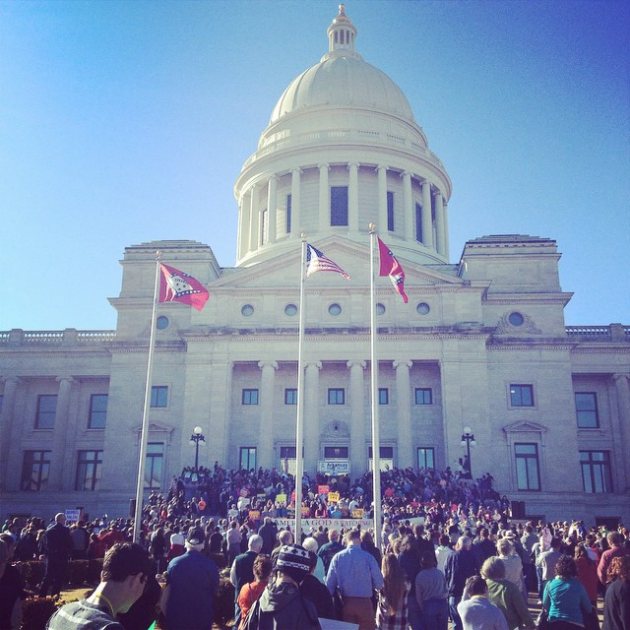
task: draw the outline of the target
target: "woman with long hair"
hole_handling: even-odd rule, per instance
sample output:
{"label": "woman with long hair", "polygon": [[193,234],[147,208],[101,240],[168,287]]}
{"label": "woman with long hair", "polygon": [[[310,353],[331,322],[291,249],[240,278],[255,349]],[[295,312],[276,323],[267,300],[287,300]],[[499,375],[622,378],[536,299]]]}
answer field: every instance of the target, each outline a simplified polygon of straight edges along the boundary
{"label": "woman with long hair", "polygon": [[398,559],[394,554],[390,553],[383,556],[382,565],[382,572],[385,584],[379,593],[376,615],[376,629],[407,630],[407,596],[410,588]]}
{"label": "woman with long hair", "polygon": [[543,596],[543,607],[548,616],[549,630],[574,630],[586,627],[586,619],[593,613],[593,607],[586,591],[577,578],[577,569],[574,559],[567,555],[561,555],[556,564],[555,571],[556,577],[546,584]]}
{"label": "woman with long hair", "polygon": [[604,615],[604,630],[627,630],[630,626],[630,555],[617,557],[612,560],[608,570],[608,575],[609,581],[605,596]]}

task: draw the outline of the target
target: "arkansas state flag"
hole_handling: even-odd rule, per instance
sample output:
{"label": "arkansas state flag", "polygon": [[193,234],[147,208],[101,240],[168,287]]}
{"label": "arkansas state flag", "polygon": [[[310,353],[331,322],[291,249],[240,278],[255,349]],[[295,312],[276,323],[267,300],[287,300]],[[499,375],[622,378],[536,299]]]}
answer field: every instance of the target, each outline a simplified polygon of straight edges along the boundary
{"label": "arkansas state flag", "polygon": [[383,242],[379,237],[377,237],[379,249],[380,261],[380,276],[389,276],[396,290],[402,298],[404,303],[408,303],[408,297],[404,289],[405,274],[402,267],[390,249]]}
{"label": "arkansas state flag", "polygon": [[164,264],[160,263],[160,287],[159,302],[178,302],[187,304],[199,311],[203,309],[209,297],[209,293],[205,287],[196,279],[190,275]]}

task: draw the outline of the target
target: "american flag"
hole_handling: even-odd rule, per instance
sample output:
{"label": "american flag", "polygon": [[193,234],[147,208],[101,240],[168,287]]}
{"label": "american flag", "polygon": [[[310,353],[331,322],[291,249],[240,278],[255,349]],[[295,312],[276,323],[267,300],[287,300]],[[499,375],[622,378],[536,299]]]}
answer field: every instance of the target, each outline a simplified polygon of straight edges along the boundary
{"label": "american flag", "polygon": [[350,275],[345,272],[341,267],[332,260],[326,256],[318,249],[307,243],[306,246],[306,260],[307,264],[306,273],[307,277],[317,272],[323,271],[339,273],[346,279],[350,280]]}

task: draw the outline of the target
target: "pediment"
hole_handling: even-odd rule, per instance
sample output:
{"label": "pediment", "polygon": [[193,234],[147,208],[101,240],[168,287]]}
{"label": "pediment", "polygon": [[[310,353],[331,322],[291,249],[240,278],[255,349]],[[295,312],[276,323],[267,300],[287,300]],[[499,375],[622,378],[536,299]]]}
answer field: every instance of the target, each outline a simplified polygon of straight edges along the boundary
{"label": "pediment", "polygon": [[[225,269],[219,279],[208,285],[210,291],[222,288],[278,287],[287,288],[294,286],[299,290],[301,242],[294,240],[281,245],[276,244],[274,248],[278,253],[266,259],[248,266]],[[317,273],[306,280],[306,290],[323,288],[352,289],[369,287],[370,275],[369,243],[363,244],[333,236],[312,243],[347,272],[351,277],[350,281],[335,273]],[[400,254],[394,251],[406,274],[406,287],[432,287],[440,285],[462,286],[466,283],[454,274],[447,272],[448,266],[431,267],[422,265],[405,258],[404,251]],[[377,288],[384,286],[390,281],[386,278],[377,278]]]}
{"label": "pediment", "polygon": [[503,431],[506,433],[538,433],[542,434],[548,431],[547,427],[538,423],[530,421],[516,421],[503,427]]}
{"label": "pediment", "polygon": [[[174,431],[174,427],[162,424],[155,422],[149,422],[149,433],[156,434],[162,433],[166,435],[170,438]],[[139,437],[142,431],[142,424],[137,424],[130,430]]]}

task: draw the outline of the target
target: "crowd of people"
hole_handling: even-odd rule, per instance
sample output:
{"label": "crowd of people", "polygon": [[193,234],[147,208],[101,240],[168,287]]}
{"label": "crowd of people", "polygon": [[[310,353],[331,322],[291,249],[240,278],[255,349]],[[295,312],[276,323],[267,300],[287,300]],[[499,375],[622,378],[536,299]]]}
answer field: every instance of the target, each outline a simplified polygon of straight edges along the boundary
{"label": "crowd of people", "polygon": [[[227,566],[225,576],[234,588],[234,628],[320,628],[320,619],[336,619],[358,624],[360,629],[447,630],[450,622],[455,630],[498,630],[539,627],[528,609],[528,596],[537,599],[548,629],[598,628],[597,611],[604,612],[604,630],[630,629],[630,533],[625,529],[587,528],[583,522],[527,522],[510,520],[509,505],[492,490],[492,478],[487,475],[473,482],[449,471],[389,470],[382,473],[384,517],[380,541],[363,521],[344,521],[345,530],[311,522],[301,536],[275,521],[291,511],[292,477],[275,471],[226,471],[216,464],[213,470],[204,469],[193,479],[186,470],[164,497],[154,492],[144,508],[140,544],[132,544],[133,522],[130,518],[98,518],[66,525],[64,514],[57,514],[50,524],[33,517],[24,524],[7,520],[0,535],[0,628],[14,628],[20,601],[26,594],[14,563],[41,558],[47,564],[38,595],[57,594],[64,588],[69,559],[104,558],[101,582],[89,598],[62,607],[48,625],[51,630],[74,628],[147,628],[154,619],[158,601],[166,630],[210,630],[214,614],[220,567]],[[317,518],[333,518],[328,494],[335,493],[334,509],[341,503],[349,517],[359,510],[367,516],[371,507],[371,479],[369,473],[360,479],[304,477],[305,508]]]}

